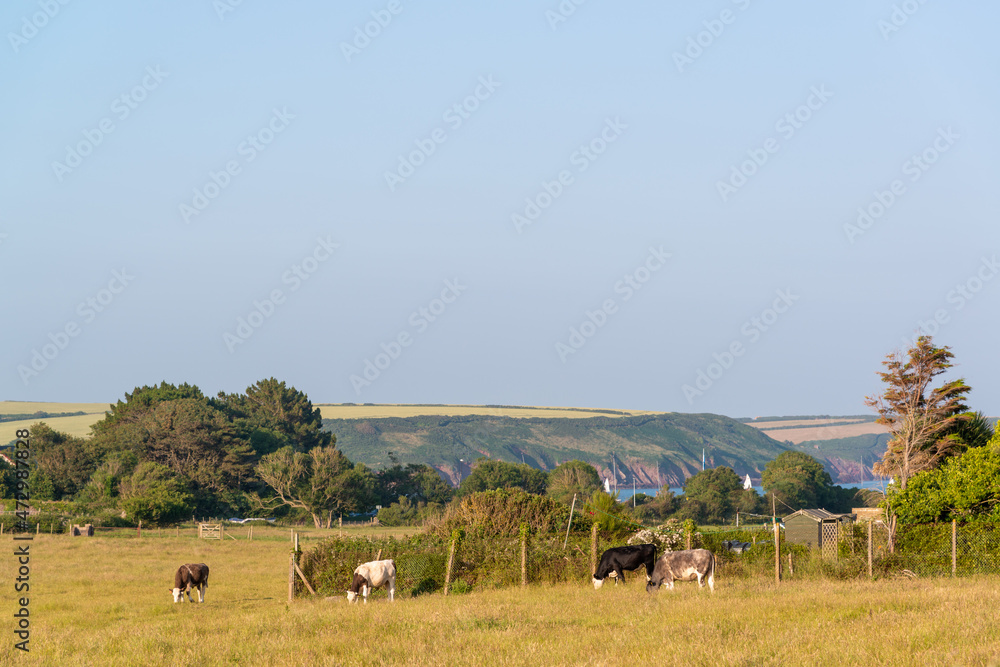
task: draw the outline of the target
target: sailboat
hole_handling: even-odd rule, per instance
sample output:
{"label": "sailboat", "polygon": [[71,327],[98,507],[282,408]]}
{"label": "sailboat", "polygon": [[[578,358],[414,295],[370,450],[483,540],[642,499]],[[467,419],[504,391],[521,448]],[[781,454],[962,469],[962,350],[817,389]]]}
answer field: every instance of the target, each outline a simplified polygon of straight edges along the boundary
{"label": "sailboat", "polygon": [[747,474],[743,484],[743,489],[748,490],[752,488],[752,482],[750,477],[749,474]]}
{"label": "sailboat", "polygon": [[609,479],[605,477],[604,482],[604,490],[605,492],[610,494],[611,491]]}

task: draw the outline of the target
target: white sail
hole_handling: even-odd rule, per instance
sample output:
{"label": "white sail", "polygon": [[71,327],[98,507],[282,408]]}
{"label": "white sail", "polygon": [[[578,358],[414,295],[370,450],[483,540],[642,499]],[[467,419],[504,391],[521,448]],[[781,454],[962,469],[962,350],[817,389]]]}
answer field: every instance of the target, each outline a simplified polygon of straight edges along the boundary
{"label": "white sail", "polygon": [[610,483],[608,478],[604,478],[604,490],[607,494],[611,492]]}
{"label": "white sail", "polygon": [[748,473],[744,481],[743,487],[746,491],[747,490],[752,488],[752,482],[750,477]]}

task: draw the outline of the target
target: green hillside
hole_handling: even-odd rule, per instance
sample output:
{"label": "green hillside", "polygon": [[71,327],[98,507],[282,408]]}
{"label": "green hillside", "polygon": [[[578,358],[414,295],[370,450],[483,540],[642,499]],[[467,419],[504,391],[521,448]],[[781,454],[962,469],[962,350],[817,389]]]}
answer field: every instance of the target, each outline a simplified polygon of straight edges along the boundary
{"label": "green hillside", "polygon": [[682,486],[684,479],[700,470],[703,448],[707,466],[730,466],[739,474],[758,477],[766,464],[787,448],[757,429],[720,415],[663,413],[650,415],[572,419],[550,418],[522,418],[476,415],[452,416],[418,416],[405,418],[323,419],[324,428],[335,433],[338,445],[350,459],[378,469],[390,464],[389,451],[402,463],[428,463],[454,482],[468,474],[470,462],[482,457],[527,464],[548,471],[566,460],[579,459],[594,465],[603,476],[611,477],[613,466],[617,468],[619,484],[631,484],[634,475],[637,486]]}

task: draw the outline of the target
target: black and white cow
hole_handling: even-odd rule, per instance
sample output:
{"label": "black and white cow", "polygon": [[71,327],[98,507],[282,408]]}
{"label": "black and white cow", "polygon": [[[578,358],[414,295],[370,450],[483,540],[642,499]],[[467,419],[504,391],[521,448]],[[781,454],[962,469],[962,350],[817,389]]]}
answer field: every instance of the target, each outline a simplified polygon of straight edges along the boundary
{"label": "black and white cow", "polygon": [[607,576],[614,576],[616,585],[619,579],[623,579],[625,570],[632,571],[644,565],[646,568],[647,580],[653,575],[656,556],[656,544],[642,544],[617,547],[606,550],[603,554],[592,578],[594,588],[599,590]]}
{"label": "black and white cow", "polygon": [[170,589],[175,603],[183,601],[184,592],[188,595],[188,600],[194,602],[189,592],[193,588],[197,589],[200,604],[204,602],[204,596],[207,589],[209,574],[209,568],[205,563],[181,565],[175,574],[174,588]]}
{"label": "black and white cow", "polygon": [[355,569],[353,579],[347,594],[348,602],[355,602],[359,594],[363,597],[365,604],[371,591],[376,588],[387,587],[389,600],[394,601],[396,570],[394,560],[387,560],[373,561],[360,565]]}
{"label": "black and white cow", "polygon": [[669,589],[673,590],[675,580],[684,581],[691,581],[697,579],[699,587],[703,587],[706,579],[710,589],[714,594],[714,577],[716,560],[714,554],[705,548],[665,553],[656,563],[651,577],[647,584],[647,593],[658,589],[661,584],[665,584]]}

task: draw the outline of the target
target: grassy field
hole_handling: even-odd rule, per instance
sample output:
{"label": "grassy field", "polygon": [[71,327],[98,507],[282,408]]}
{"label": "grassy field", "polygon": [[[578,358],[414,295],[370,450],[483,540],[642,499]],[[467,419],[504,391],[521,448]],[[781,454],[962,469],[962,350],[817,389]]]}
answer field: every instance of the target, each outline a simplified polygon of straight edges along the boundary
{"label": "grassy field", "polygon": [[324,419],[353,419],[428,416],[457,416],[474,415],[501,416],[519,418],[531,417],[550,418],[578,418],[635,416],[660,413],[644,411],[585,408],[543,407],[520,406],[514,407],[493,407],[466,405],[429,405],[386,404],[372,405],[342,404],[317,404]]}
{"label": "grassy field", "polygon": [[[6,587],[3,614],[9,627],[0,654],[1,664],[74,665],[607,665],[615,664],[774,665],[976,665],[996,664],[1000,651],[1000,578],[889,580],[874,581],[789,580],[776,587],[773,581],[718,578],[714,596],[692,583],[679,583],[675,591],[648,596],[639,581],[594,591],[589,583],[507,589],[444,597],[439,594],[349,606],[343,597],[287,601],[288,532],[277,528],[254,533],[264,539],[211,542],[144,530],[144,538],[41,536],[31,543],[31,653],[14,651],[11,629],[16,604],[12,587]],[[212,572],[205,604],[172,604],[169,591],[174,570],[184,562],[208,562]],[[9,547],[3,566],[7,581],[13,580],[16,564]]]}
{"label": "grassy field", "polygon": [[15,439],[16,430],[28,428],[39,421],[43,421],[53,429],[83,438],[90,435],[90,426],[104,417],[104,413],[109,407],[109,403],[60,403],[5,401],[0,401],[0,415],[23,414],[32,414],[40,411],[52,414],[82,412],[86,414],[63,417],[49,417],[42,419],[30,419],[4,422],[0,422],[0,446]]}

